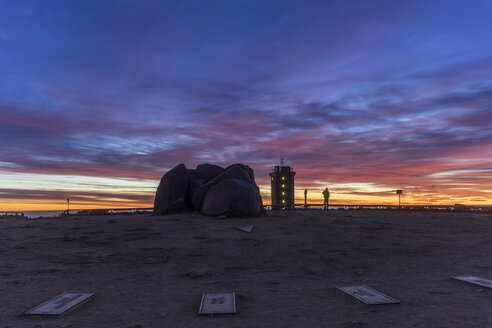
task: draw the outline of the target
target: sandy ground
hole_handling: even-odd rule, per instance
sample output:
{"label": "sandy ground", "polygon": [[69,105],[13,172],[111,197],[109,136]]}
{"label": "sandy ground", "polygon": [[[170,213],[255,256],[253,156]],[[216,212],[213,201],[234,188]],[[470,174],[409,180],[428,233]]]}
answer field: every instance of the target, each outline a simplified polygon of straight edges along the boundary
{"label": "sandy ground", "polygon": [[[492,279],[492,216],[483,214],[429,213],[388,211],[334,211],[316,211],[269,212],[269,217],[220,219],[194,214],[153,217],[148,215],[84,217],[32,220],[0,219],[0,294],[3,305],[0,309],[0,327],[290,327],[492,327],[492,290],[448,279],[453,275],[474,275]],[[17,315],[67,290],[96,292],[95,298],[62,317],[30,317]],[[199,316],[198,311],[202,293],[233,292],[237,294],[237,315]],[[336,285],[366,284],[401,301],[398,305],[367,305],[337,290]],[[238,232],[233,226],[254,224],[253,233]]]}

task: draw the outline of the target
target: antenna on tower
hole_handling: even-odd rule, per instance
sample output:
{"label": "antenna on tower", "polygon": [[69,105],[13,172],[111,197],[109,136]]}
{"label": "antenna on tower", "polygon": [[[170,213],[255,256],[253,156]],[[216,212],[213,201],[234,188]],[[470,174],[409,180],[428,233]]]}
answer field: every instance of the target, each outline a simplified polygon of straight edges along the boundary
{"label": "antenna on tower", "polygon": [[284,158],[281,158],[280,166],[284,166]]}

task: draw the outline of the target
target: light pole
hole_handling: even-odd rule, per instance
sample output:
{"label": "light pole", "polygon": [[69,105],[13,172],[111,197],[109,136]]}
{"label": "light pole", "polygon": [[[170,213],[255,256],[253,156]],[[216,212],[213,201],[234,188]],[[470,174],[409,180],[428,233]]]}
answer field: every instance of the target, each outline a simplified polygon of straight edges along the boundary
{"label": "light pole", "polygon": [[306,189],[304,191],[304,195],[305,196],[304,199],[305,197],[304,201],[305,199],[304,207],[307,208],[307,194],[308,190]]}
{"label": "light pole", "polygon": [[399,199],[399,205],[401,208],[401,199],[400,198],[403,192],[403,190],[396,190],[397,195],[398,193]]}

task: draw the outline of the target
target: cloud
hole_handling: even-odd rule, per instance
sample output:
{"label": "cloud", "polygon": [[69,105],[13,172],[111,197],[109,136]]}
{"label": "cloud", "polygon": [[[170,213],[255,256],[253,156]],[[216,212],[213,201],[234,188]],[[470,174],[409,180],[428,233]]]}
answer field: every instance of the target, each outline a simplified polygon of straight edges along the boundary
{"label": "cloud", "polygon": [[[335,2],[302,4],[288,1],[250,4],[241,2],[209,3],[152,1],[140,6],[133,1],[113,2],[87,1],[57,3],[52,6],[36,4],[12,4],[0,11],[0,64],[3,78],[0,82],[0,167],[10,172],[101,177],[157,179],[168,169],[182,162],[192,167],[202,162],[214,162],[221,165],[243,162],[253,166],[264,191],[268,189],[268,171],[282,156],[296,168],[298,181],[305,186],[325,184],[377,184],[392,189],[402,185],[418,185],[431,196],[439,184],[433,173],[465,170],[482,170],[488,167],[492,138],[489,126],[491,121],[492,82],[489,76],[491,29],[486,8],[458,3],[453,7],[440,2],[411,4],[382,1],[370,4]],[[453,182],[476,183],[471,199],[483,199],[481,188],[489,188],[482,174],[475,177],[456,175]],[[447,186],[447,195],[465,195]]]}

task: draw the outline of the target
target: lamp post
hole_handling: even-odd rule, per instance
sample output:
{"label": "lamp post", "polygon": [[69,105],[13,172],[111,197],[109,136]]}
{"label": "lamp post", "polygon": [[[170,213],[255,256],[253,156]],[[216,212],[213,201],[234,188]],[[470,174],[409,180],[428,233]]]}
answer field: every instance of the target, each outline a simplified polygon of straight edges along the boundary
{"label": "lamp post", "polygon": [[397,195],[398,193],[399,201],[399,206],[401,206],[401,199],[400,199],[403,192],[403,190],[396,190]]}

